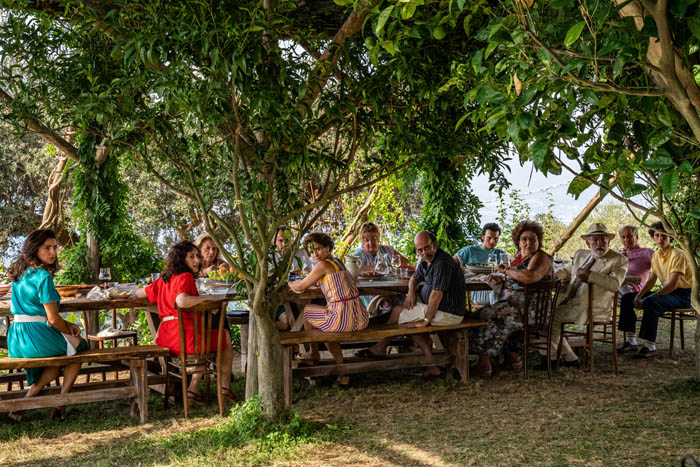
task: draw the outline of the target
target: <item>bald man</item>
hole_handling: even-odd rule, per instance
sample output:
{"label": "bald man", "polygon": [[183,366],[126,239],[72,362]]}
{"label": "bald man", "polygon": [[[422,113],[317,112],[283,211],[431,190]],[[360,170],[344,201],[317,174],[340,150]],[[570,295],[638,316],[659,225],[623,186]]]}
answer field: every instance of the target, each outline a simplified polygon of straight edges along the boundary
{"label": "bald man", "polygon": [[[435,235],[427,231],[420,231],[413,240],[417,254],[422,258],[409,282],[408,293],[403,304],[394,306],[388,324],[398,323],[410,327],[422,327],[432,325],[450,325],[462,322],[466,307],[466,292],[463,274],[459,266],[452,257],[439,247]],[[390,339],[383,339],[375,345],[356,354],[362,357],[384,357]],[[427,357],[432,357],[431,343],[426,335],[413,336],[414,341]],[[436,365],[426,368],[424,377],[432,377],[440,374],[440,370]],[[424,282],[419,295],[417,289],[420,282]]]}

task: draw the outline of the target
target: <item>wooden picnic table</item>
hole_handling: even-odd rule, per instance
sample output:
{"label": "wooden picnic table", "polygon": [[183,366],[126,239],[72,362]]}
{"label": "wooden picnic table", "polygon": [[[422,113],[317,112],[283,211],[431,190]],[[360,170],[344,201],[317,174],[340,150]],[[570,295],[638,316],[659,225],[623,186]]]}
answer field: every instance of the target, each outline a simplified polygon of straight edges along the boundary
{"label": "wooden picnic table", "polygon": [[[390,296],[400,294],[407,294],[409,280],[389,279],[381,280],[358,280],[356,285],[361,296]],[[287,301],[284,305],[286,315],[290,324],[292,332],[296,331],[300,331],[303,324],[303,320],[297,318],[294,314],[289,303],[296,303],[299,313],[303,313],[304,306],[308,304],[315,299],[323,299],[325,298],[321,290],[318,286],[314,286],[300,293],[295,292],[290,289],[287,292]],[[482,281],[465,280],[466,292],[491,290],[488,284]]]}

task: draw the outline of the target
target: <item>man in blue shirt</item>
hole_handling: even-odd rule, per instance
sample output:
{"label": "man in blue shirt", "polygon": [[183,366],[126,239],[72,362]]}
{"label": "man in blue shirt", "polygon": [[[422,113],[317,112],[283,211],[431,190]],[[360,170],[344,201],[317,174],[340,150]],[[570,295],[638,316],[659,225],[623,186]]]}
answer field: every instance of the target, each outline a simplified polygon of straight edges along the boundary
{"label": "man in blue shirt", "polygon": [[[454,259],[462,265],[466,265],[472,263],[487,263],[490,254],[494,253],[502,257],[506,254],[504,251],[495,247],[499,240],[501,229],[497,223],[488,223],[483,226],[481,236],[482,243],[479,245],[468,246],[461,249],[454,255]],[[490,304],[491,291],[478,291],[471,293],[471,301],[473,304],[486,305]]]}

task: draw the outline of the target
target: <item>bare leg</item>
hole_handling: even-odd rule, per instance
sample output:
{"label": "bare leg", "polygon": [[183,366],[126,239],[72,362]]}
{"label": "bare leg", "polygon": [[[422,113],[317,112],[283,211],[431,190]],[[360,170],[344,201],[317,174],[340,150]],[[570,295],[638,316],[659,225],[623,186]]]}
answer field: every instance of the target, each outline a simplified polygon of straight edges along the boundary
{"label": "bare leg", "polygon": [[59,375],[60,371],[60,367],[46,367],[42,372],[40,377],[30,388],[24,397],[33,397],[37,395],[44,387],[52,381]]}
{"label": "bare leg", "polygon": [[[368,349],[373,355],[378,356],[385,356],[387,347],[392,339],[390,338],[384,338],[379,341]],[[390,317],[386,324],[396,324],[398,320],[401,313],[404,309],[403,305],[395,305],[392,309]]]}
{"label": "bare leg", "polygon": [[[423,335],[416,335],[411,337],[417,346],[421,349],[425,356],[432,359],[432,351],[431,347],[432,343],[427,336]],[[425,377],[440,375],[440,367],[433,365],[428,367],[424,373]]]}
{"label": "bare leg", "polygon": [[[73,363],[63,367],[63,382],[61,388],[61,394],[69,393],[76,380],[80,370],[82,363]],[[54,410],[56,411],[54,416],[62,418],[65,413],[65,406],[57,406]],[[52,410],[52,414],[54,413]]]}
{"label": "bare leg", "polygon": [[[319,345],[315,343],[309,344],[309,352],[303,354],[304,360],[316,361],[320,360],[320,356],[318,346]],[[303,326],[305,330],[309,330],[316,329],[303,317]]]}
{"label": "bare leg", "polygon": [[221,359],[222,371],[221,369],[222,380],[221,384],[225,392],[229,392],[229,389],[231,377],[233,356],[233,352],[229,333],[225,333],[225,338],[224,347],[222,350],[222,361]]}

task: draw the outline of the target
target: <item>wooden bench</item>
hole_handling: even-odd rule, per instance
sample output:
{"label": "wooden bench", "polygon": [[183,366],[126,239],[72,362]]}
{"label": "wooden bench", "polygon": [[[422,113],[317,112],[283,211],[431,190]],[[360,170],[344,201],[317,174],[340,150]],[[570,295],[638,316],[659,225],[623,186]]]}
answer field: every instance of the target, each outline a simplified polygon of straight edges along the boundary
{"label": "wooden bench", "polygon": [[148,410],[148,376],[146,359],[164,357],[169,354],[169,349],[156,345],[108,348],[88,350],[71,356],[65,356],[42,358],[0,358],[0,370],[18,370],[27,368],[50,367],[58,367],[73,363],[103,363],[121,361],[128,365],[130,372],[130,380],[109,381],[98,383],[76,384],[68,394],[60,394],[60,387],[45,388],[37,397],[25,398],[25,390],[0,393],[0,412],[15,411],[118,399],[132,399],[131,415],[135,415],[135,407],[139,408],[140,420],[143,424],[147,420]]}
{"label": "wooden bench", "polygon": [[[460,379],[463,383],[467,382],[469,369],[469,354],[468,329],[487,325],[486,322],[465,317],[463,322],[455,325],[408,328],[394,324],[374,325],[360,331],[337,333],[327,333],[315,330],[280,333],[281,343],[284,349],[284,384],[286,405],[292,405],[292,376],[309,377],[332,375],[344,375],[371,371],[444,365],[448,365],[448,375],[453,371],[457,372]],[[373,342],[385,338],[420,335],[436,333],[446,352],[434,352],[432,360],[422,354],[399,354],[389,355],[385,358],[370,360],[350,357],[345,359],[345,364],[337,365],[334,360],[322,360],[318,366],[293,368],[293,352],[297,345],[311,343],[336,342],[342,343]]]}

